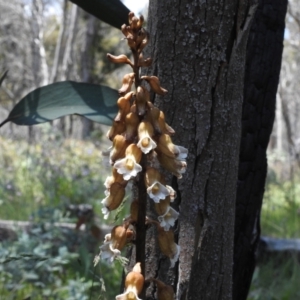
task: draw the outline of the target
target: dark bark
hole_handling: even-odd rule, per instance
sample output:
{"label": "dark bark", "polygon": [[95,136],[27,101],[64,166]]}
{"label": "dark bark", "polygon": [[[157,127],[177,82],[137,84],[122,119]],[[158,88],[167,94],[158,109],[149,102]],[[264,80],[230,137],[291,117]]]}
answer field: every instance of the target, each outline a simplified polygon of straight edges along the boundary
{"label": "dark bark", "polygon": [[[169,260],[159,253],[155,244],[155,229],[148,230],[146,257],[146,273],[150,277],[156,277],[171,285],[176,289],[177,299],[232,299],[232,275],[234,223],[237,175],[240,139],[243,92],[247,40],[251,22],[256,6],[247,1],[224,1],[220,3],[189,1],[162,1],[152,0],[149,6],[148,28],[152,36],[151,53],[155,63],[149,74],[157,75],[160,79],[163,87],[170,92],[164,97],[155,97],[155,103],[166,113],[167,122],[177,131],[173,142],[189,148],[188,168],[183,180],[172,179],[173,185],[178,191],[177,205],[180,209],[180,217],[176,230],[181,251],[179,263],[173,269],[169,269]],[[148,288],[147,299],[154,299],[155,289]]]}
{"label": "dark bark", "polygon": [[266,153],[275,115],[276,94],[279,78],[283,45],[283,39],[285,24],[285,16],[287,8],[287,0],[260,0],[258,8],[251,29],[247,49],[242,125],[242,131],[239,168],[237,188],[234,255],[233,282],[233,299],[240,300],[247,298],[255,265],[255,257],[260,235],[260,214],[267,171],[267,162]]}

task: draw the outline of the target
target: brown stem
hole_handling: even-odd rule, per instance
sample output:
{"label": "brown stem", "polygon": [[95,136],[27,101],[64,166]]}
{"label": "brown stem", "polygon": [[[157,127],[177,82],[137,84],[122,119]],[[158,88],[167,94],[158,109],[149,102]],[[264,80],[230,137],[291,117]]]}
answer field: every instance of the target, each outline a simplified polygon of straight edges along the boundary
{"label": "brown stem", "polygon": [[[138,210],[138,218],[136,228],[136,262],[141,262],[142,273],[145,278],[145,254],[146,232],[146,226],[145,222],[146,216],[147,192],[146,187],[144,181],[146,161],[146,155],[143,154],[142,159],[140,163],[143,169],[139,176],[139,179],[137,184],[138,190],[139,207]],[[145,296],[145,288],[141,295],[142,300]]]}
{"label": "brown stem", "polygon": [[140,67],[138,65],[139,58],[139,54],[136,50],[132,50],[134,62],[132,69],[133,67],[133,71],[135,75],[135,84],[136,90],[139,85],[140,87],[141,79],[140,81],[139,71]]}

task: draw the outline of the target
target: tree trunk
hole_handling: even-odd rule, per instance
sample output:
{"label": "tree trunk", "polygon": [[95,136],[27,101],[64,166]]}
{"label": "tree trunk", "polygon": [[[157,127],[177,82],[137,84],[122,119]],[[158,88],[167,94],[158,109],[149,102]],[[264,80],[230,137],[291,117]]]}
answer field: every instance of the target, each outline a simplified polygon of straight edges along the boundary
{"label": "tree trunk", "polygon": [[[92,82],[92,73],[94,68],[95,62],[95,47],[97,40],[97,36],[99,24],[99,21],[93,16],[84,12],[82,13],[86,14],[87,22],[86,21],[85,39],[81,51],[81,78],[83,82]],[[81,138],[84,139],[88,138],[94,127],[94,125],[92,121],[86,118],[82,117],[82,125]]]}
{"label": "tree trunk", "polygon": [[272,1],[266,0],[260,0],[250,32],[247,51],[244,96],[242,120],[242,132],[237,190],[235,228],[234,264],[233,275],[233,299],[242,300],[247,298],[255,265],[255,258],[260,236],[260,214],[267,171],[267,161],[266,152],[273,125],[275,114],[276,95],[279,79],[283,46],[283,39],[285,24],[285,16],[287,8],[287,1],[277,0]]}
{"label": "tree trunk", "polygon": [[[176,299],[212,299],[232,299],[232,274],[234,225],[236,188],[241,130],[241,121],[247,39],[256,6],[252,1],[225,1],[221,3],[187,1],[162,1],[152,0],[149,6],[148,28],[152,36],[151,55],[155,63],[149,74],[154,74],[160,78],[162,86],[170,92],[165,97],[155,96],[155,103],[165,112],[167,121],[176,131],[173,143],[189,147],[188,168],[183,180],[172,179],[173,187],[177,188],[178,195],[176,204],[179,208],[180,214],[177,230],[181,252],[179,262],[174,269],[169,269],[169,260],[159,254],[155,246],[155,236],[152,229],[148,230],[146,273],[176,287]],[[147,299],[154,299],[154,289],[148,288]]]}

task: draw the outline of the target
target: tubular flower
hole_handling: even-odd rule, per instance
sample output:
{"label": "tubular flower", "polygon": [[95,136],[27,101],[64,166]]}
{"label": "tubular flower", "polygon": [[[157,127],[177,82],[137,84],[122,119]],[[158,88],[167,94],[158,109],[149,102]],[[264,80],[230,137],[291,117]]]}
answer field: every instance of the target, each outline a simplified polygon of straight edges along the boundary
{"label": "tubular flower", "polygon": [[122,134],[126,129],[126,124],[123,122],[119,122],[113,121],[113,125],[112,126],[107,133],[107,138],[109,138],[109,140],[113,141],[114,137],[119,134]]}
{"label": "tubular flower", "polygon": [[141,158],[141,150],[134,144],[130,144],[126,149],[125,154],[125,158],[117,160],[114,165],[114,166],[117,170],[119,174],[122,174],[124,179],[128,181],[131,177],[135,177],[139,171],[140,172],[142,168],[138,163],[140,162]]}
{"label": "tubular flower", "polygon": [[153,278],[152,280],[156,283],[157,287],[157,299],[160,300],[174,300],[175,294],[174,296],[174,292],[172,286],[164,284],[162,281],[158,280]]}
{"label": "tubular flower", "polygon": [[151,186],[147,188],[147,192],[150,197],[153,201],[157,203],[166,198],[169,194],[169,190],[163,185],[158,181],[155,181]]}
{"label": "tubular flower", "polygon": [[140,86],[137,88],[136,99],[136,110],[138,115],[140,116],[144,116],[146,112],[146,107],[147,103],[150,99],[150,95],[146,88]]}
{"label": "tubular flower", "polygon": [[178,219],[179,213],[170,206],[168,206],[167,211],[162,215],[158,216],[158,219],[160,223],[160,226],[164,228],[165,231],[167,231],[172,227],[175,225],[175,221]]}
{"label": "tubular flower", "polygon": [[129,146],[130,142],[127,141],[124,136],[120,135],[116,135],[113,140],[113,145],[112,149],[110,153],[110,163],[113,165],[116,160],[124,157],[125,155],[126,148]]}
{"label": "tubular flower", "polygon": [[112,229],[111,234],[106,234],[104,244],[100,247],[101,253],[101,258],[111,263],[112,263],[115,258],[116,257],[121,255],[121,251],[124,247],[127,241],[127,229],[123,226],[116,226]]}
{"label": "tubular flower", "polygon": [[140,122],[139,119],[138,115],[135,113],[131,112],[126,115],[125,122],[126,126],[126,130],[125,134],[126,140],[130,141],[134,140],[137,134],[137,131],[139,123]]}
{"label": "tubular flower", "polygon": [[104,184],[104,185],[108,191],[109,190],[112,184],[116,182],[126,187],[127,183],[127,181],[123,178],[122,174],[119,174],[115,168],[112,168],[112,176],[108,176],[105,181]]}
{"label": "tubular flower", "polygon": [[165,117],[163,112],[161,111],[160,110],[160,114],[158,120],[158,121],[161,131],[161,132],[171,135],[175,134],[175,133],[174,129],[165,122]]}
{"label": "tubular flower", "polygon": [[165,231],[161,226],[157,225],[158,231],[158,241],[159,247],[162,253],[170,258],[171,268],[174,267],[179,257],[180,251],[180,246],[175,243],[174,240],[174,235],[173,231],[169,230],[170,231]]}
{"label": "tubular flower", "polygon": [[179,160],[183,160],[187,157],[188,153],[188,149],[184,148],[185,147],[175,145],[173,144],[170,136],[166,134],[162,134],[159,138],[158,140],[157,151],[158,151],[170,157],[175,158]]}
{"label": "tubular flower", "polygon": [[150,122],[141,122],[138,128],[138,134],[139,140],[137,144],[137,145],[141,150],[142,152],[146,154],[148,153],[157,146],[155,142],[154,142],[152,138],[153,134],[153,128]]}
{"label": "tubular flower", "polygon": [[141,292],[143,288],[144,282],[144,278],[142,274],[141,273],[141,268],[140,263],[136,263],[132,271],[127,274],[125,281],[125,291],[124,293],[117,296],[116,295],[116,300],[141,300],[138,296]]}
{"label": "tubular flower", "polygon": [[130,99],[132,98],[133,92],[128,92],[124,97],[120,97],[117,102],[118,108],[119,106],[119,111],[116,117],[115,116],[115,121],[119,122],[124,120],[126,116],[130,111],[131,106],[130,103]]}
{"label": "tubular flower", "polygon": [[114,210],[119,207],[119,206],[122,202],[125,195],[125,187],[119,183],[118,182],[114,182],[110,187],[110,189],[105,191],[106,197],[107,198],[103,199],[101,203],[103,204],[102,213],[104,214],[104,218],[107,219],[110,211]]}
{"label": "tubular flower", "polygon": [[160,201],[161,200],[166,198],[170,193],[168,189],[164,184],[165,183],[164,179],[158,170],[154,168],[148,168],[145,175],[145,183],[147,188],[147,192],[150,197],[150,198],[154,200],[154,202],[159,203]]}
{"label": "tubular flower", "polygon": [[185,161],[175,159],[168,156],[163,153],[159,152],[157,152],[157,158],[160,163],[165,169],[169,171],[173,174],[179,179],[183,178],[182,177],[182,174],[185,173],[187,165]]}

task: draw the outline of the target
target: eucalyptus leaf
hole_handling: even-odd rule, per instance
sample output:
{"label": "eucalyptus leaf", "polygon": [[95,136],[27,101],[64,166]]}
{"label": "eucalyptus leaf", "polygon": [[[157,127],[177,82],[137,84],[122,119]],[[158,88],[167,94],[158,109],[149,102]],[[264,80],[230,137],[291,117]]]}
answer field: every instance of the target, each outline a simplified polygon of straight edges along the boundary
{"label": "eucalyptus leaf", "polygon": [[64,81],[55,83],[42,87],[36,89],[28,94],[17,103],[10,113],[7,119],[0,124],[0,127],[10,121],[18,125],[33,125],[41,123],[48,122],[61,117],[72,114],[76,114],[81,115],[93,121],[107,125],[111,125],[118,110],[117,104],[118,94],[117,90],[112,89],[106,86],[86,83],[81,83],[70,81]]}
{"label": "eucalyptus leaf", "polygon": [[84,10],[93,15],[97,18],[119,29],[120,29],[123,24],[128,23],[128,17],[129,9],[119,0],[70,0],[74,3],[80,7]]}

